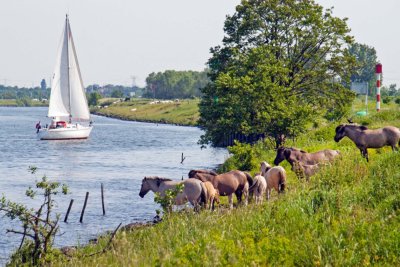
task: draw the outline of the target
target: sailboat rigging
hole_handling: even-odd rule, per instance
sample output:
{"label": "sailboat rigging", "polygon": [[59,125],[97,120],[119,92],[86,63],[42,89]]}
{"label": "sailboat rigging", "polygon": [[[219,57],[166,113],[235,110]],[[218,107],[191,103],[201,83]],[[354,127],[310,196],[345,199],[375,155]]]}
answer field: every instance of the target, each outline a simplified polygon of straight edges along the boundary
{"label": "sailboat rigging", "polygon": [[86,139],[90,135],[92,128],[92,124],[86,125],[80,123],[90,121],[90,114],[77,57],[68,16],[67,14],[61,43],[59,48],[56,66],[54,71],[50,98],[49,103],[48,117],[52,118],[50,126],[42,129],[38,129],[38,137],[42,140]]}

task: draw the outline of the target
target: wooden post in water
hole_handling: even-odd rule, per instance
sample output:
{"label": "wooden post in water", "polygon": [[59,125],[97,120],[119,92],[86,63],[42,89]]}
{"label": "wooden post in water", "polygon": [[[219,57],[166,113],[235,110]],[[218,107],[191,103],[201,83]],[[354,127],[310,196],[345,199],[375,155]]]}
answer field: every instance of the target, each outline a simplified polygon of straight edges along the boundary
{"label": "wooden post in water", "polygon": [[102,204],[103,216],[105,215],[105,211],[104,198],[104,190],[103,183],[101,183],[101,194]]}
{"label": "wooden post in water", "polygon": [[89,192],[86,192],[86,195],[84,204],[81,214],[80,219],[80,223],[82,223],[85,210],[87,203],[87,201],[89,196]]}
{"label": "wooden post in water", "polygon": [[75,200],[71,199],[69,206],[67,210],[67,211],[64,221],[66,223],[68,219],[68,218],[72,205],[74,201]]}

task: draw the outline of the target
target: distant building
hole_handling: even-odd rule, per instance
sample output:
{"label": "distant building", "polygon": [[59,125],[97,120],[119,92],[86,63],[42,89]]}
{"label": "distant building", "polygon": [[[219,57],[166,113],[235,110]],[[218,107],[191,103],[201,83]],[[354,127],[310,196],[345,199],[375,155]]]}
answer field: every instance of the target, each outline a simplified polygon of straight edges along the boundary
{"label": "distant building", "polygon": [[45,79],[42,79],[40,86],[41,84],[41,90],[44,91],[47,89],[47,85]]}

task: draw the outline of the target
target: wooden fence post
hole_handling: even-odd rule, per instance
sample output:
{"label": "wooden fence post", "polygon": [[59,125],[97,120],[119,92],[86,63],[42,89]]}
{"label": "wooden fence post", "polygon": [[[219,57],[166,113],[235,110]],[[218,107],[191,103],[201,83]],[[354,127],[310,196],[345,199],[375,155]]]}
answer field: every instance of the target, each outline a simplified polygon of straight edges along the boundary
{"label": "wooden fence post", "polygon": [[64,221],[66,223],[68,219],[68,218],[72,205],[74,201],[75,200],[71,199],[69,206],[67,210],[67,211]]}
{"label": "wooden fence post", "polygon": [[105,215],[105,211],[104,196],[104,187],[102,182],[101,185],[101,194],[102,204],[103,216]]}
{"label": "wooden fence post", "polygon": [[89,192],[86,192],[86,195],[84,204],[81,214],[80,219],[80,223],[82,223],[85,210],[87,203],[87,201],[89,196]]}

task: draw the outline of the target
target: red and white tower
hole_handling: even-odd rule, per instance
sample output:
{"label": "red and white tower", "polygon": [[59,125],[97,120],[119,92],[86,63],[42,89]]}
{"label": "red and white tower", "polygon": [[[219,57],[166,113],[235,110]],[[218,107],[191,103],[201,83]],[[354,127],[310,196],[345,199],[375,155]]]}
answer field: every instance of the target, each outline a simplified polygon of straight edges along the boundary
{"label": "red and white tower", "polygon": [[382,64],[378,63],[377,65],[376,63],[376,102],[376,109],[378,113],[380,110],[380,91],[382,76]]}

